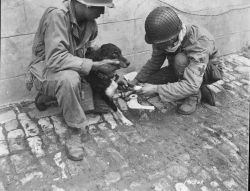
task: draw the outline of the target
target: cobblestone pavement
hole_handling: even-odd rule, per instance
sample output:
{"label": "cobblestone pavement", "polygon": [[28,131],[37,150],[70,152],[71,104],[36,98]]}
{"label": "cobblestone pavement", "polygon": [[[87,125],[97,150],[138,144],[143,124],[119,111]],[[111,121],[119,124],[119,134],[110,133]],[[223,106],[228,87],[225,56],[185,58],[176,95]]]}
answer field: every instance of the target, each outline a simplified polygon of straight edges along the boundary
{"label": "cobblestone pavement", "polygon": [[110,114],[102,115],[87,115],[93,125],[89,125],[90,140],[83,144],[85,151],[84,161],[74,162],[67,159],[64,150],[65,140],[68,134],[66,125],[56,110],[52,108],[45,112],[38,112],[33,103],[23,103],[2,107],[0,111],[0,191],[7,190],[18,190],[89,191],[137,191],[151,190],[158,191],[240,191],[247,190],[248,182],[248,161],[249,113],[249,86],[250,60],[240,55],[234,54],[222,58],[224,65],[225,73],[224,80],[210,86],[216,94],[217,106],[213,107],[202,103],[196,112],[190,116],[176,114],[176,104],[171,104],[163,106],[156,97],[147,101],[159,108],[152,113],[133,111],[128,111],[122,100],[118,101],[126,116],[133,121],[135,125],[131,127],[124,126]]}

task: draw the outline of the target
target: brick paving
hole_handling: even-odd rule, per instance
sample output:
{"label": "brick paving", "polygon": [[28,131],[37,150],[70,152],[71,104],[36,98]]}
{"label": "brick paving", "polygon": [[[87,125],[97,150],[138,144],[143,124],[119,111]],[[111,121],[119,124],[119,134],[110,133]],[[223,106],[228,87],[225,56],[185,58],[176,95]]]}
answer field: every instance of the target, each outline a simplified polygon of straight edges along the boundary
{"label": "brick paving", "polygon": [[135,124],[131,127],[125,126],[110,113],[102,116],[92,114],[87,116],[91,121],[89,128],[91,139],[83,145],[85,149],[84,159],[80,162],[75,162],[67,159],[64,150],[65,141],[68,135],[67,127],[62,118],[55,108],[45,112],[38,112],[32,103],[19,103],[0,109],[0,190],[14,190],[93,191],[140,191],[144,190],[163,191],[242,191],[248,189],[249,141],[249,88],[250,60],[240,54],[233,54],[220,58],[224,64],[225,75],[223,80],[209,86],[216,94],[216,108],[202,103],[192,116],[183,116],[176,113],[176,104],[163,105],[158,98],[152,98],[147,102],[157,107],[157,111],[151,112],[128,110],[122,99],[118,102],[125,115]]}

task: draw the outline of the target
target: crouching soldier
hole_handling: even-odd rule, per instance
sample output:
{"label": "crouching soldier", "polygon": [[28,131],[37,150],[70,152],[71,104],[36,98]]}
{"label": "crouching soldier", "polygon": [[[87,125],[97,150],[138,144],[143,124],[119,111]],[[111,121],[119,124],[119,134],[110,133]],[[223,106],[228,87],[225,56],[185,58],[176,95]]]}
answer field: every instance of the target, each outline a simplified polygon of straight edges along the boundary
{"label": "crouching soldier", "polygon": [[82,96],[81,82],[85,81],[85,78],[91,70],[97,70],[106,73],[110,72],[106,64],[120,64],[113,60],[104,60],[97,63],[85,58],[86,51],[96,37],[98,32],[95,20],[103,14],[106,6],[113,6],[112,0],[64,0],[62,4],[57,7],[50,7],[46,9],[40,21],[39,26],[34,39],[32,53],[32,60],[28,68],[28,79],[26,85],[29,90],[32,88],[33,83],[39,92],[36,98],[35,103],[39,110],[45,110],[47,107],[47,103],[54,99],[57,101],[66,123],[68,126],[72,136],[67,140],[66,147],[66,152],[69,158],[73,160],[82,160],[84,151],[80,140],[87,136],[86,127],[89,124],[81,104]]}
{"label": "crouching soldier", "polygon": [[[162,101],[167,102],[171,102],[177,100],[184,99],[183,104],[178,108],[178,112],[182,114],[189,115],[196,111],[196,107],[201,99],[201,94],[204,101],[207,101],[210,105],[215,105],[214,96],[212,92],[208,89],[207,85],[216,81],[222,78],[222,71],[215,59],[217,55],[217,51],[214,39],[208,31],[196,25],[185,25],[174,11],[168,7],[158,7],[151,12],[146,19],[145,24],[145,32],[146,30],[145,40],[148,44],[152,44],[153,50],[151,59],[144,65],[134,80],[130,82],[133,85],[139,83],[146,83],[142,88],[140,92],[141,94],[148,95],[158,93]],[[167,58],[169,65],[166,67],[161,67]]]}

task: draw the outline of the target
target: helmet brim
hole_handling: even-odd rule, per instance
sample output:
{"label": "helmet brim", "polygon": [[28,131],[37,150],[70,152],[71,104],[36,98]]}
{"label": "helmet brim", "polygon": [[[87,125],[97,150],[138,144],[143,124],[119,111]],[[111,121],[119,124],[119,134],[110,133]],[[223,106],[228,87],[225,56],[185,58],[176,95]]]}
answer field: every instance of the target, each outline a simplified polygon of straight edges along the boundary
{"label": "helmet brim", "polygon": [[87,2],[83,0],[77,0],[79,3],[84,4],[88,6],[104,7],[114,8],[114,6],[115,8],[114,3],[110,2],[105,3],[91,2]]}
{"label": "helmet brim", "polygon": [[84,4],[90,6],[103,7],[114,8],[114,6],[115,8],[114,3],[99,3],[101,4],[95,3],[86,3]]}
{"label": "helmet brim", "polygon": [[179,33],[176,34],[168,38],[161,40],[151,40],[145,33],[145,39],[146,43],[151,44],[157,44],[166,42],[170,40],[179,34]]}
{"label": "helmet brim", "polygon": [[145,35],[145,40],[147,44],[153,44],[153,42],[149,39],[147,35]]}

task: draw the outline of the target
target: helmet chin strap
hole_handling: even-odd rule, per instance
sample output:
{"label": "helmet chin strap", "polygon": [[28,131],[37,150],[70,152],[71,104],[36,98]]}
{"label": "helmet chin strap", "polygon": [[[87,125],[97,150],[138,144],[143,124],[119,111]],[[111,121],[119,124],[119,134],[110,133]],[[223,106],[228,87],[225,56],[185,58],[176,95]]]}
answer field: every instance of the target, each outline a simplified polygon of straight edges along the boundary
{"label": "helmet chin strap", "polygon": [[182,28],[180,32],[178,37],[178,41],[175,43],[173,47],[167,47],[165,50],[168,52],[174,52],[178,49],[181,44],[181,43],[183,40],[186,34],[186,27],[184,23],[182,21]]}

